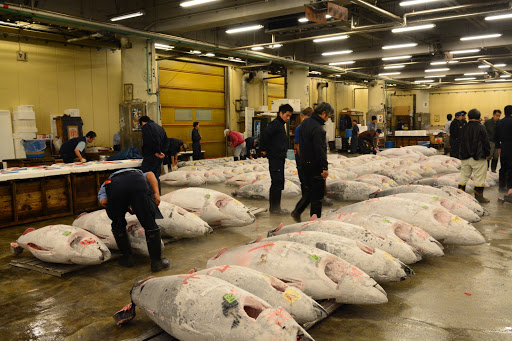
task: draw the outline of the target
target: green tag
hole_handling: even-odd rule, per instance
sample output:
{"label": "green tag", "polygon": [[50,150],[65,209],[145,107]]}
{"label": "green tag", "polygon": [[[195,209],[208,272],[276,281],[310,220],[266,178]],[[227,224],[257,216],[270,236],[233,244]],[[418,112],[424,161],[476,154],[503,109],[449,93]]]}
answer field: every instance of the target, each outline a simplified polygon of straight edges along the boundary
{"label": "green tag", "polygon": [[71,234],[73,232],[69,231],[66,231],[62,234],[66,236]]}
{"label": "green tag", "polygon": [[439,197],[436,196],[432,197],[436,200],[439,200]]}
{"label": "green tag", "polygon": [[386,223],[390,223],[390,220],[389,220],[385,218],[382,220]]}
{"label": "green tag", "polygon": [[316,262],[317,262],[322,258],[314,254],[313,254],[309,256],[311,257],[310,258]]}
{"label": "green tag", "polygon": [[205,198],[209,199],[211,197],[210,194],[207,194],[206,193]]}
{"label": "green tag", "polygon": [[429,206],[424,205],[423,207],[422,205],[422,208],[427,209],[429,209]]}
{"label": "green tag", "polygon": [[232,294],[227,294],[223,296],[224,300],[228,302],[229,303],[235,302],[237,300],[235,296]]}

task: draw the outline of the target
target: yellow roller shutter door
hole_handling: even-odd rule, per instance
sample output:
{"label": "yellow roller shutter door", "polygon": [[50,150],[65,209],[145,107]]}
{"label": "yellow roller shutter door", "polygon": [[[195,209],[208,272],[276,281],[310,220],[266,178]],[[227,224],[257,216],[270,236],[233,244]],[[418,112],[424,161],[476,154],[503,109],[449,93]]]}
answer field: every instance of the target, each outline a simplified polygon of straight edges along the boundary
{"label": "yellow roller shutter door", "polygon": [[186,62],[176,61],[159,61],[160,102],[162,109],[162,124],[168,136],[180,139],[189,144],[191,149],[191,133],[193,121],[198,121],[200,126],[200,133],[202,137],[201,147],[205,152],[205,158],[225,156],[225,139],[222,133],[226,126],[225,115],[225,69],[221,67]]}
{"label": "yellow roller shutter door", "polygon": [[[269,74],[268,85],[268,106],[270,110],[271,108],[271,104],[273,100],[282,99],[286,98],[285,95],[285,88],[284,84],[285,78],[274,75]],[[280,77],[278,78],[271,78],[273,77]]]}

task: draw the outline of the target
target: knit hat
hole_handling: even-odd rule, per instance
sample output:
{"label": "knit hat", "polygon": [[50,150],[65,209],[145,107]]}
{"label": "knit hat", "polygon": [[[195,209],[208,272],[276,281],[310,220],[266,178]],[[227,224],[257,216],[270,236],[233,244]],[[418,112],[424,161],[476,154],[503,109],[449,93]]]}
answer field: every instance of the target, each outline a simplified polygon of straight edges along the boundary
{"label": "knit hat", "polygon": [[229,129],[225,129],[224,132],[224,136],[228,136],[227,135],[229,131]]}

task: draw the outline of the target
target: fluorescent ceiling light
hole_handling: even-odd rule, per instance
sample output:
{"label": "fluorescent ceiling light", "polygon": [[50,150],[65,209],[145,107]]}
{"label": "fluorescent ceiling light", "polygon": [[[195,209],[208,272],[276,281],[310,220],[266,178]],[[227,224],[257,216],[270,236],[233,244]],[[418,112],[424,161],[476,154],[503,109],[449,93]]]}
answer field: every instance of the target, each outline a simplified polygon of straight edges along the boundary
{"label": "fluorescent ceiling light", "polygon": [[387,65],[389,66],[384,66],[384,69],[398,69],[403,68],[406,66],[404,65]]}
{"label": "fluorescent ceiling light", "polygon": [[191,0],[189,1],[185,1],[181,3],[180,4],[181,7],[188,7],[197,5],[212,2],[217,0]]}
{"label": "fluorescent ceiling light", "polygon": [[508,14],[497,15],[493,16],[489,16],[484,19],[488,21],[494,20],[507,19],[512,18],[512,13],[508,13]]}
{"label": "fluorescent ceiling light", "polygon": [[485,72],[474,72],[470,73],[464,73],[464,76],[470,76],[479,75],[483,75],[487,73]]}
{"label": "fluorescent ceiling light", "polygon": [[404,27],[392,29],[393,34],[394,33],[398,33],[403,32],[420,30],[429,29],[435,27],[435,24],[424,24],[426,25],[421,25]]}
{"label": "fluorescent ceiling light", "polygon": [[307,18],[303,17],[304,18],[299,18],[298,20],[299,22],[304,23],[309,21]]}
{"label": "fluorescent ceiling light", "polygon": [[428,73],[431,72],[439,72],[448,71],[451,69],[447,68],[439,68],[437,69],[427,69],[424,71]]}
{"label": "fluorescent ceiling light", "polygon": [[154,45],[155,49],[166,50],[170,50],[174,48],[174,46],[166,45],[168,44],[155,43]]}
{"label": "fluorescent ceiling light", "polygon": [[226,33],[230,34],[244,32],[257,30],[263,28],[263,25],[254,25],[250,26],[242,27],[226,30]]}
{"label": "fluorescent ceiling light", "polygon": [[279,48],[283,46],[282,44],[271,44],[273,45],[269,45],[268,47],[273,49],[275,48]]}
{"label": "fluorescent ceiling light", "polygon": [[485,69],[486,68],[490,68],[490,65],[479,65],[478,68]]}
{"label": "fluorescent ceiling light", "polygon": [[321,54],[324,56],[336,55],[345,54],[349,54],[353,52],[352,50],[340,50],[342,51],[325,52]]}
{"label": "fluorescent ceiling light", "polygon": [[498,38],[502,36],[502,34],[489,34],[485,35],[473,36],[463,37],[459,39],[462,41],[476,40],[483,39]]}
{"label": "fluorescent ceiling light", "polygon": [[465,78],[456,78],[455,81],[463,81],[470,80],[474,80],[477,78],[473,77],[469,77]]}
{"label": "fluorescent ceiling light", "polygon": [[511,75],[501,75],[500,78],[508,78],[512,77]]}
{"label": "fluorescent ceiling light", "polygon": [[512,80],[508,79],[495,79],[493,80],[486,80],[486,82],[508,82],[512,81]]}
{"label": "fluorescent ceiling light", "polygon": [[380,73],[379,76],[385,76],[398,75],[402,73],[400,72],[389,72],[387,73]]}
{"label": "fluorescent ceiling light", "polygon": [[16,27],[20,26],[16,23],[7,22],[3,21],[0,21],[0,25],[4,25],[9,26]]}
{"label": "fluorescent ceiling light", "polygon": [[309,71],[310,75],[311,74],[321,75],[322,73],[318,71]]}
{"label": "fluorescent ceiling light", "polygon": [[412,0],[408,1],[404,1],[400,2],[400,6],[408,6],[412,5],[423,4],[435,2],[439,1],[441,0]]}
{"label": "fluorescent ceiling light", "polygon": [[338,35],[340,36],[336,36],[323,38],[314,39],[313,42],[318,43],[323,42],[336,40],[340,40],[349,38],[349,36],[347,35]]}
{"label": "fluorescent ceiling light", "polygon": [[265,48],[262,46],[255,46],[257,47],[252,47],[251,50],[257,51],[258,50],[262,50]]}
{"label": "fluorescent ceiling light", "polygon": [[190,50],[189,52],[193,54],[201,54],[202,52],[198,50]]}
{"label": "fluorescent ceiling light", "polygon": [[336,62],[330,63],[328,64],[332,66],[339,65],[350,65],[355,63],[355,61],[340,61],[342,62]]}
{"label": "fluorescent ceiling light", "polygon": [[449,52],[452,54],[465,54],[476,53],[480,51],[480,49],[468,49],[466,50],[457,50]]}
{"label": "fluorescent ceiling light", "polygon": [[425,76],[425,78],[443,78],[447,76],[445,75],[427,75],[429,76]]}
{"label": "fluorescent ceiling light", "polygon": [[130,13],[114,17],[109,20],[112,21],[116,21],[123,20],[135,17],[141,16],[145,14],[144,11],[138,11],[136,12]]}
{"label": "fluorescent ceiling light", "polygon": [[384,46],[381,48],[385,50],[388,49],[394,49],[410,47],[414,47],[418,45],[417,43],[405,43],[407,44],[390,45]]}
{"label": "fluorescent ceiling light", "polygon": [[505,67],[508,65],[504,64],[494,64],[494,67]]}
{"label": "fluorescent ceiling light", "polygon": [[405,55],[403,56],[386,57],[382,58],[383,62],[384,61],[396,60],[409,59],[413,57],[409,55]]}
{"label": "fluorescent ceiling light", "polygon": [[332,18],[332,16],[328,14],[327,15],[326,13],[325,18],[328,19]]}
{"label": "fluorescent ceiling light", "polygon": [[444,65],[448,63],[445,61],[439,61],[437,62],[432,62],[429,64],[433,66],[436,65]]}
{"label": "fluorescent ceiling light", "polygon": [[211,53],[206,53],[205,56],[210,57],[215,57],[215,54],[210,52]]}
{"label": "fluorescent ceiling light", "polygon": [[430,79],[428,80],[416,80],[415,83],[430,83],[435,81],[431,79]]}
{"label": "fluorescent ceiling light", "polygon": [[448,64],[452,64],[459,63],[459,61],[457,60],[451,60],[453,61],[449,61]]}

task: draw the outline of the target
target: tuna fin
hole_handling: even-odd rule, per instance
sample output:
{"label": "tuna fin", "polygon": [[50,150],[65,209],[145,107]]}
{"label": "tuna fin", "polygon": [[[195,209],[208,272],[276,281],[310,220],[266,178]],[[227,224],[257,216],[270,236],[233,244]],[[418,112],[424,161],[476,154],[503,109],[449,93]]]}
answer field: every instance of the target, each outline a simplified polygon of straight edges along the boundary
{"label": "tuna fin", "polygon": [[33,231],[35,231],[35,228],[29,228],[25,230],[22,235],[25,235]]}
{"label": "tuna fin", "polygon": [[282,222],[278,227],[272,230],[271,230],[267,233],[267,237],[271,237],[275,235],[273,234],[276,233],[278,231],[284,226]]}
{"label": "tuna fin", "polygon": [[237,194],[236,190],[232,192],[231,195],[233,196],[237,196]]}
{"label": "tuna fin", "polygon": [[197,272],[197,268],[193,268],[189,270],[187,274],[192,274],[196,272]]}
{"label": "tuna fin", "polygon": [[259,242],[263,239],[263,236],[260,235],[257,239],[253,241],[246,244],[246,245],[253,244]]}
{"label": "tuna fin", "polygon": [[316,214],[314,214],[314,215],[310,217],[309,221],[313,221],[317,219],[318,218]]}
{"label": "tuna fin", "polygon": [[17,242],[14,242],[10,243],[10,250],[14,255],[18,255],[22,253],[23,251],[23,247],[21,247]]}
{"label": "tuna fin", "polygon": [[135,308],[136,307],[134,303],[132,301],[131,303],[127,305],[113,315],[113,317],[117,325],[122,325],[133,319],[136,315]]}
{"label": "tuna fin", "polygon": [[212,259],[216,259],[223,253],[229,249],[226,248],[224,248],[220,250],[217,254],[217,255],[212,258]]}

